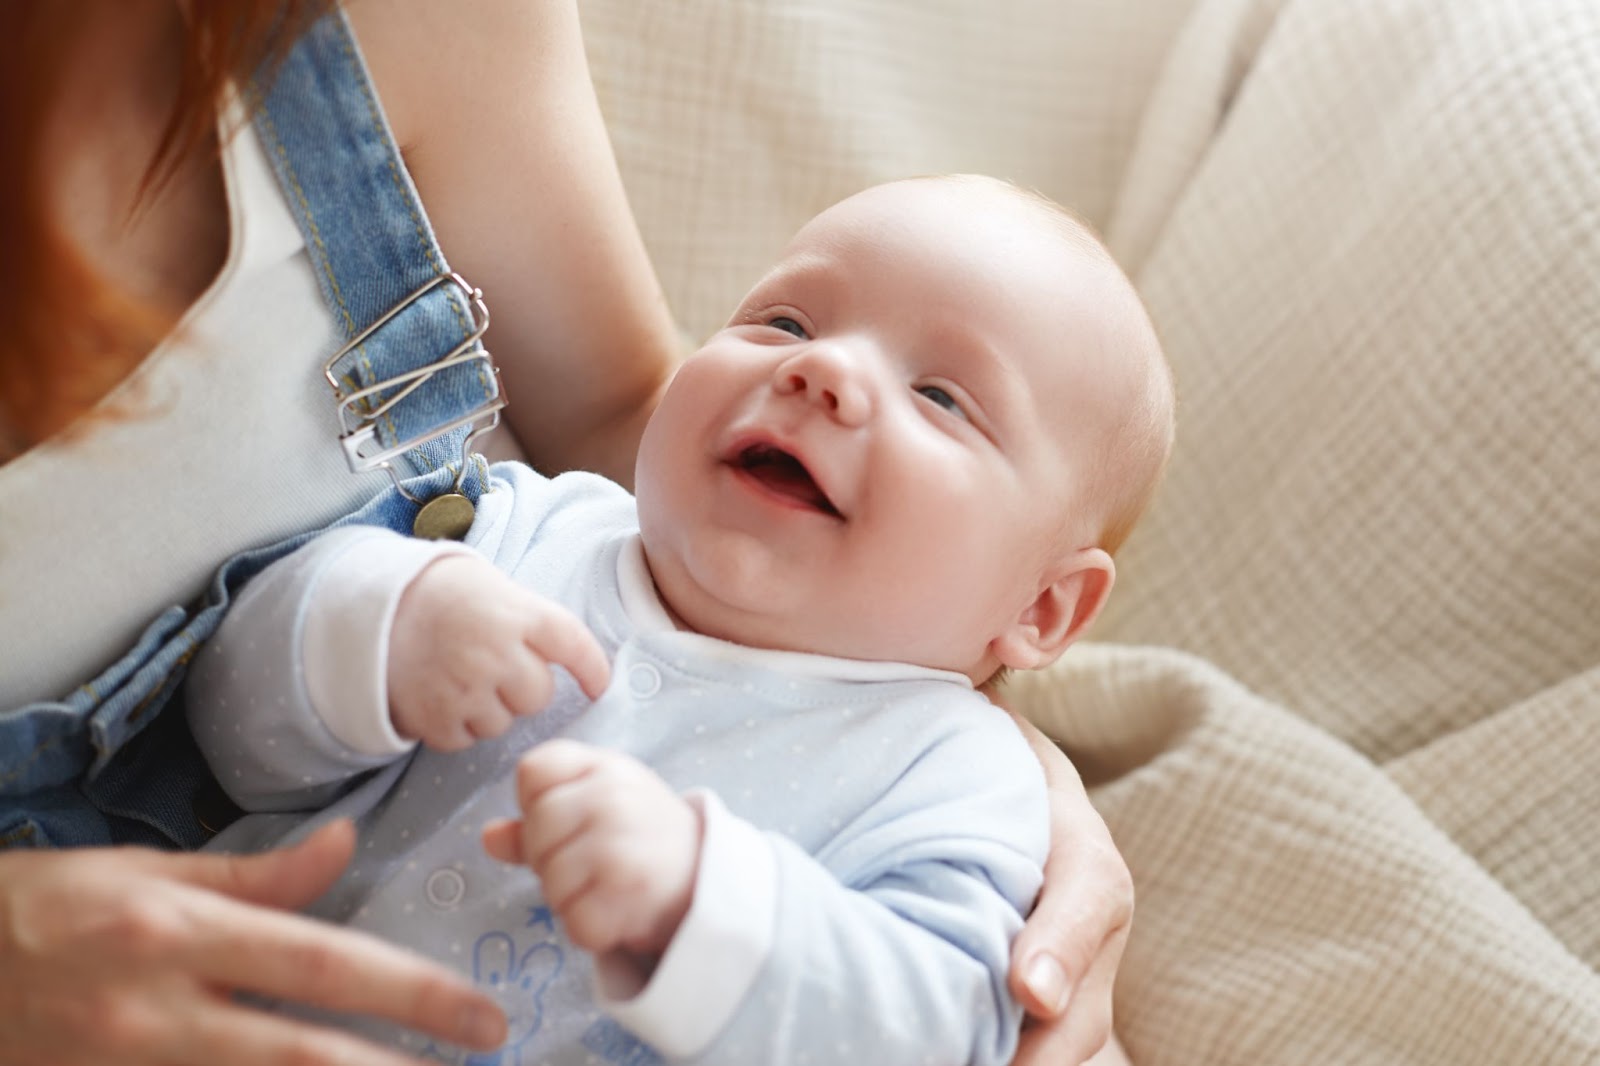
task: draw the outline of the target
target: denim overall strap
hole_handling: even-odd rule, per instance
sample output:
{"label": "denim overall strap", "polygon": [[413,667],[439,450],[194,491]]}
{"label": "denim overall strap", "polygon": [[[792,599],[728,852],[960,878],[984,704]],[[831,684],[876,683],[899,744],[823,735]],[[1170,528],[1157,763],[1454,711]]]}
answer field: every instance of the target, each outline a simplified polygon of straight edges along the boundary
{"label": "denim overall strap", "polygon": [[[343,444],[353,470],[385,466],[397,483],[338,524],[362,523],[410,532],[421,502],[454,490],[475,501],[487,477],[480,461],[462,461],[472,427],[492,418],[500,403],[496,375],[478,339],[488,315],[476,293],[449,273],[394,143],[341,12],[324,17],[293,49],[265,92],[256,122],[287,198],[296,211],[328,303],[351,345],[326,369],[345,418]],[[233,816],[187,729],[181,683],[190,660],[219,625],[242,585],[267,565],[306,542],[319,531],[311,531],[235,556],[222,565],[199,605],[170,608],[152,621],[123,659],[64,698],[0,712],[0,848],[130,843],[194,848]]]}
{"label": "denim overall strap", "polygon": [[474,290],[447,267],[373,90],[364,63],[342,11],[335,10],[317,22],[272,76],[254,121],[304,238],[324,296],[349,344],[331,359],[326,372],[340,409],[347,460],[356,471],[405,461],[414,475],[464,460],[463,443],[471,425],[486,426],[502,404],[494,367],[479,339],[487,325],[487,308]]}

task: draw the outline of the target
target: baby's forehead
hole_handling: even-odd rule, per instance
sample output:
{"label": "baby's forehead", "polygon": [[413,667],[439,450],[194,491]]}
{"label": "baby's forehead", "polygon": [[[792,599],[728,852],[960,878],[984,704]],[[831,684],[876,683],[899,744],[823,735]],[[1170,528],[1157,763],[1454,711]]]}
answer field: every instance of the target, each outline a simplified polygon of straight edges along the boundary
{"label": "baby's forehead", "polygon": [[[1067,347],[1081,356],[1105,353],[1138,332],[1146,319],[1137,295],[1107,249],[1089,227],[1052,201],[998,179],[972,175],[906,179],[872,187],[838,202],[803,227],[765,279],[775,284],[834,271],[875,279],[888,270],[913,283],[921,313],[976,314],[988,321],[1037,327],[1037,345]],[[1051,367],[1037,367],[1022,359],[1019,368],[1030,378],[1049,378]]]}
{"label": "baby's forehead", "polygon": [[874,274],[888,270],[936,290],[942,282],[977,296],[989,294],[1004,302],[1014,290],[1039,290],[1040,302],[1047,308],[1072,299],[1075,291],[1119,281],[1122,275],[1106,249],[1088,228],[1051,202],[992,179],[913,179],[867,189],[818,214],[796,234],[766,277],[772,281],[822,268],[849,274]]}
{"label": "baby's forehead", "polygon": [[845,198],[819,213],[800,230],[801,234],[838,227],[850,228],[901,221],[915,226],[936,222],[939,230],[962,226],[973,229],[1010,227],[1058,236],[1076,250],[1087,253],[1104,253],[1101,244],[1088,227],[1061,206],[1044,197],[1004,181],[974,174],[905,179],[873,186]]}

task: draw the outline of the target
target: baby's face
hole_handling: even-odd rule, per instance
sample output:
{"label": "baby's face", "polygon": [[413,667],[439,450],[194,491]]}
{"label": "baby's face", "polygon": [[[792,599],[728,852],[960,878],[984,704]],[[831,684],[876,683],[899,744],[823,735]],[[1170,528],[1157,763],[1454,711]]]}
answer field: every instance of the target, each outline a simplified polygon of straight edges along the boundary
{"label": "baby's face", "polygon": [[1037,596],[1059,555],[1093,533],[1079,497],[1109,421],[1107,371],[1117,333],[1105,309],[1115,270],[1074,245],[1037,206],[985,185],[916,180],[878,187],[844,201],[807,224],[722,330],[681,367],[645,433],[636,476],[640,518],[650,568],[668,606],[692,629],[740,643],[866,659],[893,659],[985,677],[1007,659],[995,642]]}

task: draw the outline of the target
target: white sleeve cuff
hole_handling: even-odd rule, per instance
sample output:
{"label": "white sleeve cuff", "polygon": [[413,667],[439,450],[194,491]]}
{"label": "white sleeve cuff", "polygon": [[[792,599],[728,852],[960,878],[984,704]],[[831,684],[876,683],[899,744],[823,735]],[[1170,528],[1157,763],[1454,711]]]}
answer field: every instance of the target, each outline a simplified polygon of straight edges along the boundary
{"label": "white sleeve cuff", "polygon": [[777,863],[771,846],[759,829],[730,814],[713,793],[695,789],[684,797],[699,808],[705,822],[692,906],[643,989],[639,988],[638,974],[626,960],[614,955],[596,957],[596,999],[620,1023],[670,1058],[693,1057],[706,1049],[729,1022],[766,961],[773,945],[777,902]]}
{"label": "white sleeve cuff", "polygon": [[311,704],[330,732],[352,750],[367,756],[396,756],[410,750],[415,744],[397,735],[390,718],[386,682],[389,639],[398,604],[409,583],[430,563],[447,555],[472,552],[456,542],[413,539],[376,530],[352,530],[335,554],[324,562],[305,610],[302,633],[302,659],[305,665],[305,683]]}

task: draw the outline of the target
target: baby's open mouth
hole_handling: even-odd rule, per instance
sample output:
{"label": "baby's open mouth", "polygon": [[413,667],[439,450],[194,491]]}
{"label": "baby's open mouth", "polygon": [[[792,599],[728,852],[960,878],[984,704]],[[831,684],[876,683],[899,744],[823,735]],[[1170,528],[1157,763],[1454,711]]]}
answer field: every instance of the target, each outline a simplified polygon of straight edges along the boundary
{"label": "baby's open mouth", "polygon": [[757,443],[745,447],[734,457],[733,465],[776,494],[786,497],[833,517],[843,517],[840,511],[834,506],[801,461],[791,454],[770,445]]}

